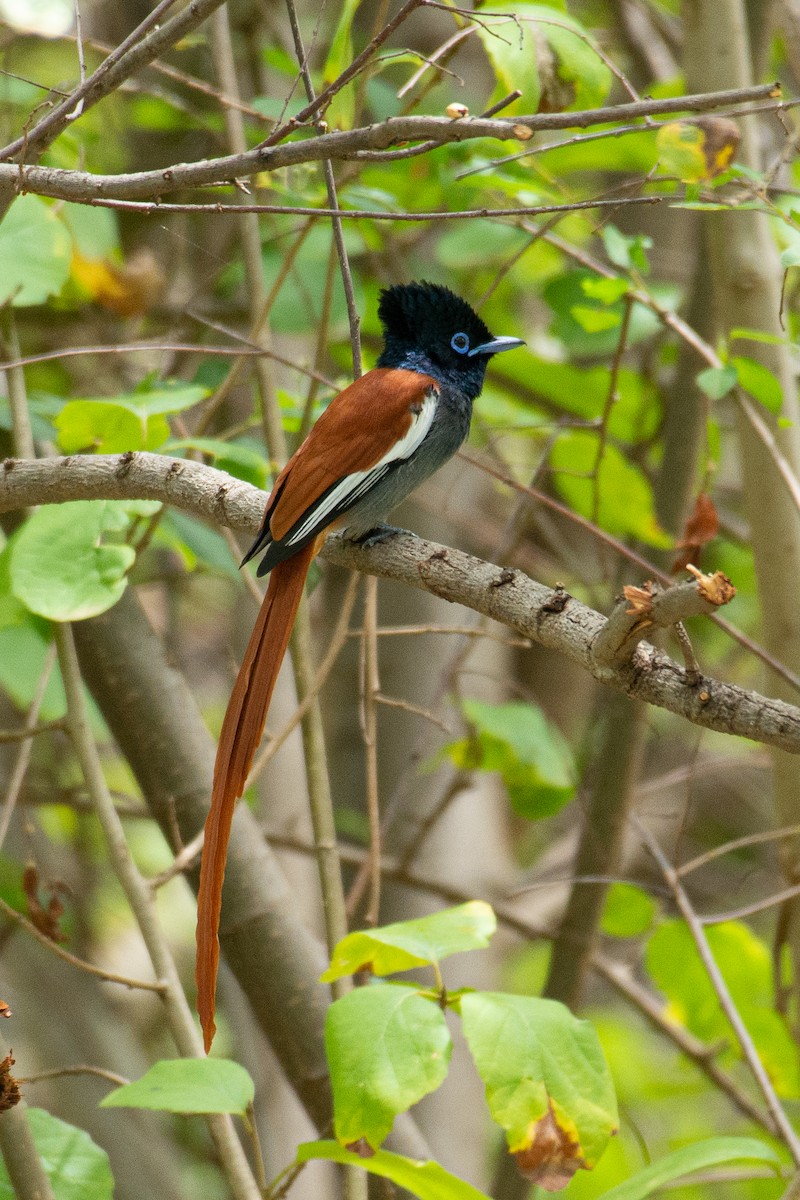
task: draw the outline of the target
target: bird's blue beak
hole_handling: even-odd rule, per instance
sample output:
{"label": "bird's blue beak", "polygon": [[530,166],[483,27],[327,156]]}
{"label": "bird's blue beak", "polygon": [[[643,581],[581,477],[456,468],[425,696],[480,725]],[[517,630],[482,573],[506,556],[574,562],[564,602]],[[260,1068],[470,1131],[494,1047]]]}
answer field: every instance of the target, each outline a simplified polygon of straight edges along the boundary
{"label": "bird's blue beak", "polygon": [[518,338],[507,336],[500,336],[473,348],[468,351],[468,357],[473,357],[482,354],[487,356],[492,355],[523,346],[527,343]]}

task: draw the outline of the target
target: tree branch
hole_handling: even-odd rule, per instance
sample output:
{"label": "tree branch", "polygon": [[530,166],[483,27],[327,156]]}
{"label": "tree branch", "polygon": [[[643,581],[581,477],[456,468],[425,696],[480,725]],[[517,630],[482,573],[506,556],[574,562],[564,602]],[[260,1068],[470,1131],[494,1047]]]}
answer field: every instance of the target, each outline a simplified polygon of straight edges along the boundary
{"label": "tree branch", "polygon": [[78,202],[108,199],[153,200],[182,189],[214,185],[276,169],[316,161],[368,158],[369,151],[384,151],[399,143],[432,139],[437,145],[483,138],[526,141],[536,132],[579,127],[664,113],[708,111],[726,105],[776,97],[776,84],[751,88],[639,102],[576,112],[525,115],[505,119],[470,118],[456,119],[433,116],[399,116],[372,125],[269,146],[261,146],[247,152],[145,172],[100,175],[45,166],[0,163],[0,187]]}
{"label": "tree branch", "polygon": [[[800,753],[800,708],[706,676],[694,684],[680,665],[645,642],[638,645],[629,662],[614,668],[597,662],[594,645],[607,619],[561,590],[553,590],[515,570],[504,569],[459,551],[407,535],[367,549],[335,537],[328,539],[321,556],[341,566],[403,582],[478,611],[530,639],[569,657],[605,685],[681,716],[699,726]],[[214,468],[161,455],[141,452],[110,456],[77,456],[36,460],[6,460],[0,464],[0,513],[31,505],[80,499],[149,498],[175,505],[198,516],[254,534],[261,523],[265,493]]]}

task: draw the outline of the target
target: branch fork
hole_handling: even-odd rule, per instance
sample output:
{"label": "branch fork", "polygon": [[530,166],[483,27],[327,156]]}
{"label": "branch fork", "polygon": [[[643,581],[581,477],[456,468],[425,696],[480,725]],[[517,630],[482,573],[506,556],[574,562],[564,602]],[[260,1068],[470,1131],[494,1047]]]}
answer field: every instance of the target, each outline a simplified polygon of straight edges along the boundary
{"label": "branch fork", "polygon": [[711,614],[734,598],[737,589],[720,570],[709,576],[690,564],[686,569],[693,576],[692,580],[667,588],[652,580],[647,580],[642,587],[627,585],[608,619],[593,643],[593,658],[598,667],[618,670],[632,661],[639,643],[654,629],[676,627],[688,617]]}

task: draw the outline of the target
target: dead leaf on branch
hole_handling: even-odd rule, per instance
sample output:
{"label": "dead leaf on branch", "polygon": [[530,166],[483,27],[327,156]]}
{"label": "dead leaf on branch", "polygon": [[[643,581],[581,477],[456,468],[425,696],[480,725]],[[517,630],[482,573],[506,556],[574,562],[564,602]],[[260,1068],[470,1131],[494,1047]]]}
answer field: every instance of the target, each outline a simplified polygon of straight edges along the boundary
{"label": "dead leaf on branch", "polygon": [[37,868],[32,864],[28,864],[23,871],[22,886],[27,900],[28,916],[33,925],[46,937],[53,942],[62,943],[68,940],[59,923],[65,908],[58,893],[65,894],[67,889],[58,882],[46,886],[51,894],[47,905],[43,904],[39,898],[40,883]]}
{"label": "dead leaf on branch", "polygon": [[4,1112],[18,1104],[22,1098],[18,1083],[11,1073],[11,1067],[16,1063],[10,1052],[0,1064],[0,1112]]}
{"label": "dead leaf on branch", "polygon": [[703,546],[717,536],[719,529],[719,521],[717,512],[712,500],[706,492],[700,492],[698,496],[693,510],[686,523],[681,541],[678,546],[678,552],[670,570],[674,574],[686,569],[689,563],[697,563]]}
{"label": "dead leaf on branch", "polygon": [[523,1176],[545,1190],[553,1192],[563,1189],[570,1181],[578,1169],[588,1167],[580,1151],[580,1144],[565,1127],[559,1124],[551,1101],[546,1114],[533,1126],[533,1136],[529,1146],[514,1153],[514,1158],[518,1169]]}

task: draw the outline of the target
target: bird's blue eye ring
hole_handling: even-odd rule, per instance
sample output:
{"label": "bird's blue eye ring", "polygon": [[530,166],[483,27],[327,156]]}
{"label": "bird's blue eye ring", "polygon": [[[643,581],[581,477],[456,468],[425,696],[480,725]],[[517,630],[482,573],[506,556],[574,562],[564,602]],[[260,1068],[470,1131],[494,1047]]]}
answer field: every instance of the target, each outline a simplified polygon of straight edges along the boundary
{"label": "bird's blue eye ring", "polygon": [[468,336],[464,332],[459,332],[454,334],[450,343],[453,350],[460,354],[465,354],[468,352],[470,344]]}

